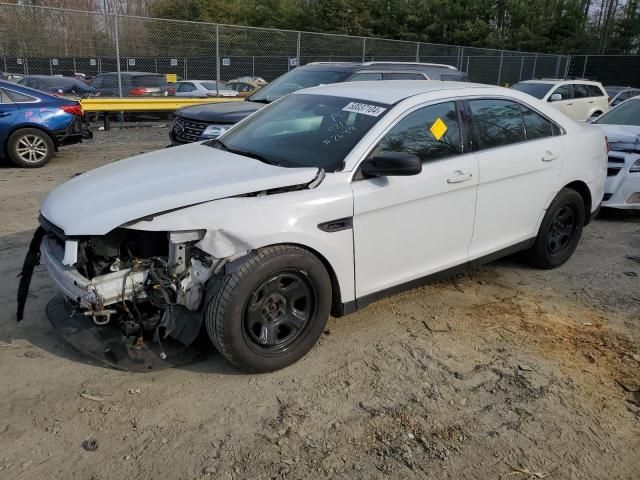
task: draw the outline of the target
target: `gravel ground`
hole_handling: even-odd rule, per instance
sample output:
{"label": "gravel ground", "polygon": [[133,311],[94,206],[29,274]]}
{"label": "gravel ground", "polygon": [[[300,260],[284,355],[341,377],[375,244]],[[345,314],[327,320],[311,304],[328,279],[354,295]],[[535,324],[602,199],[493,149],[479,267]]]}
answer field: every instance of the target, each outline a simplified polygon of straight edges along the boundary
{"label": "gravel ground", "polygon": [[[36,271],[24,322],[15,323],[16,277],[37,219],[38,204],[46,192],[71,176],[117,159],[166,146],[167,129],[158,127],[97,132],[94,140],[64,149],[45,169],[25,170],[0,165],[0,379],[0,412],[0,478],[14,480],[47,478],[64,479],[162,478],[181,479],[378,478],[639,479],[640,464],[640,264],[626,255],[640,255],[640,215],[605,212],[587,228],[575,256],[563,267],[549,272],[532,269],[513,256],[449,280],[416,289],[374,304],[351,316],[331,320],[319,344],[296,365],[273,374],[249,375],[236,371],[213,350],[203,361],[180,368],[143,374],[124,373],[96,366],[61,341],[44,316],[44,307],[54,291],[41,266]],[[84,440],[96,440],[96,451],[87,451],[81,446]]]}

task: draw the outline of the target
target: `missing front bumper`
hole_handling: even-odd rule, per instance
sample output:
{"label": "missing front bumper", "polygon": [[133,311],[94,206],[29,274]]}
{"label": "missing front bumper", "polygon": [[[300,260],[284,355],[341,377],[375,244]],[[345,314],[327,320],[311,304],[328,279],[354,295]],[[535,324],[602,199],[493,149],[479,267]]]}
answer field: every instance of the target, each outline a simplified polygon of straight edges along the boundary
{"label": "missing front bumper", "polygon": [[142,342],[136,342],[134,337],[124,335],[120,328],[111,325],[99,326],[95,325],[92,320],[80,311],[75,309],[63,296],[56,296],[47,304],[46,313],[49,320],[64,340],[99,364],[124,371],[147,372],[191,363],[200,359],[205,355],[208,347],[207,342],[201,339],[186,347],[181,343],[170,338],[162,339],[161,343],[148,341]]}

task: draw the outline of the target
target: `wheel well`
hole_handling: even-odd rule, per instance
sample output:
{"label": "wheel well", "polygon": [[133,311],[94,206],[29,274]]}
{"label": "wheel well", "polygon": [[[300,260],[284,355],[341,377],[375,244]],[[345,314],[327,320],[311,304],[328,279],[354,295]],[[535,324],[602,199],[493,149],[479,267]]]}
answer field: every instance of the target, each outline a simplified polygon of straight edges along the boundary
{"label": "wheel well", "polygon": [[285,245],[295,246],[307,250],[319,259],[325,267],[330,277],[332,292],[332,299],[331,316],[337,317],[342,315],[341,304],[342,306],[341,294],[339,282],[336,274],[333,268],[329,262],[320,252],[305,245],[294,243],[289,243]]}
{"label": "wheel well", "polygon": [[[34,124],[34,125],[29,124],[27,125],[21,125],[14,128],[5,136],[7,140],[17,131],[24,129],[35,129],[40,131],[47,135],[52,141],[54,145],[54,150],[57,151],[59,146],[57,141],[55,137],[50,132],[38,125]],[[4,151],[3,153],[6,155],[8,154],[7,148],[8,142],[5,142]]]}
{"label": "wheel well", "polygon": [[571,189],[579,193],[583,200],[585,208],[585,226],[588,225],[591,219],[591,213],[592,199],[590,190],[588,186],[584,182],[580,181],[575,181],[570,183],[563,188]]}

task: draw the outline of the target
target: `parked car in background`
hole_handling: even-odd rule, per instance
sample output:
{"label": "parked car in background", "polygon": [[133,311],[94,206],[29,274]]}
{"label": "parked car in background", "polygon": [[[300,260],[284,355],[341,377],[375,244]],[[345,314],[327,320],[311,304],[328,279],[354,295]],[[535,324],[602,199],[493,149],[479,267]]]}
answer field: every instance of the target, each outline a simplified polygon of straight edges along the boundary
{"label": "parked car in background", "polygon": [[609,147],[607,177],[602,206],[620,209],[640,209],[640,96],[623,102],[595,120],[593,124],[599,126],[604,132],[608,139]]}
{"label": "parked car in background", "polygon": [[[517,91],[492,86],[449,82],[400,81],[345,83],[319,86],[294,93],[258,112],[216,140],[156,151],[108,165],[73,178],[52,191],[41,204],[41,228],[33,243],[42,238],[42,258],[53,281],[67,298],[57,309],[46,308],[52,324],[59,325],[75,315],[93,342],[104,338],[105,345],[94,349],[99,362],[121,367],[132,344],[150,342],[163,327],[163,342],[173,339],[189,346],[204,327],[219,353],[240,369],[253,372],[273,371],[292,364],[308,352],[323,333],[328,316],[348,314],[386,296],[522,249],[533,264],[545,269],[561,266],[572,256],[603,195],[607,151],[604,133],[589,125],[578,124],[551,107]],[[78,338],[77,328],[60,332]],[[29,288],[23,284],[22,309]],[[137,317],[128,313],[135,300]]]}
{"label": "parked car in background", "polygon": [[83,98],[95,94],[94,89],[78,79],[61,76],[33,75],[27,75],[20,79],[17,83],[24,86],[38,90],[56,96],[64,95],[69,96],[74,96]]}
{"label": "parked car in background", "polygon": [[0,72],[0,80],[2,80],[12,82],[16,82],[21,79],[24,75],[25,74],[18,73],[4,72]]}
{"label": "parked car in background", "polygon": [[181,108],[176,111],[176,117],[169,134],[171,143],[175,145],[217,137],[239,121],[273,101],[298,90],[322,84],[370,80],[442,80],[466,81],[466,75],[452,66],[427,63],[395,62],[368,62],[364,63],[342,62],[315,62],[295,69],[279,77],[250,96],[243,102],[234,102],[226,104],[202,105]]}
{"label": "parked car in background", "polygon": [[268,83],[264,78],[255,76],[242,76],[230,80],[226,83],[235,82],[247,82],[255,84],[262,86],[266,85]]}
{"label": "parked car in background", "polygon": [[238,92],[221,83],[215,81],[203,80],[184,80],[173,83],[170,87],[176,92],[172,94],[179,97],[203,98],[212,97],[234,97],[238,96]]}
{"label": "parked car in background", "polygon": [[[167,96],[169,85],[166,79],[165,75],[145,72],[121,72],[121,87],[123,96]],[[118,73],[116,72],[98,74],[89,84],[95,90],[95,94],[100,96],[119,97]]]}
{"label": "parked car in background", "polygon": [[605,89],[609,97],[609,105],[612,107],[618,105],[624,101],[636,96],[640,95],[640,89],[630,87],[612,86],[604,86]]}
{"label": "parked car in background", "polygon": [[232,80],[226,83],[226,87],[236,91],[238,96],[243,97],[249,97],[258,90],[265,84],[260,84],[256,82],[252,82],[247,80]]}
{"label": "parked car in background", "polygon": [[608,96],[601,83],[584,80],[565,80],[543,79],[541,80],[528,80],[515,84],[511,88],[531,95],[543,101],[551,103],[553,107],[559,110],[576,121],[585,121],[592,117],[598,116],[607,111],[609,107]]}
{"label": "parked car in background", "polygon": [[1,144],[0,156],[7,157],[16,165],[27,168],[41,167],[49,161],[60,146],[81,142],[82,138],[91,138],[91,132],[83,121],[82,108],[79,102],[46,94],[41,91],[12,83],[0,81],[0,146]]}

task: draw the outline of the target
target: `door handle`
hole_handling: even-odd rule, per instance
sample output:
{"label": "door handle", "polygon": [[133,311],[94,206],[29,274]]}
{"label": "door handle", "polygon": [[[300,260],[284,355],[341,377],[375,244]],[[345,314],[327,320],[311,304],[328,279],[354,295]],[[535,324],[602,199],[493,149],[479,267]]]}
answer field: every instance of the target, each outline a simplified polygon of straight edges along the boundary
{"label": "door handle", "polygon": [[459,183],[467,181],[472,179],[472,173],[463,173],[463,172],[459,170],[454,172],[454,175],[448,178],[447,179],[447,183],[450,184]]}
{"label": "door handle", "polygon": [[11,112],[6,112],[0,111],[0,117],[3,117],[11,115]]}
{"label": "door handle", "polygon": [[573,102],[569,102],[571,103],[567,103],[565,104],[569,106],[573,105]]}
{"label": "door handle", "polygon": [[587,102],[590,104],[593,104],[595,102],[592,100]]}
{"label": "door handle", "polygon": [[542,156],[541,160],[544,162],[550,162],[556,160],[559,156],[558,154],[548,151]]}

